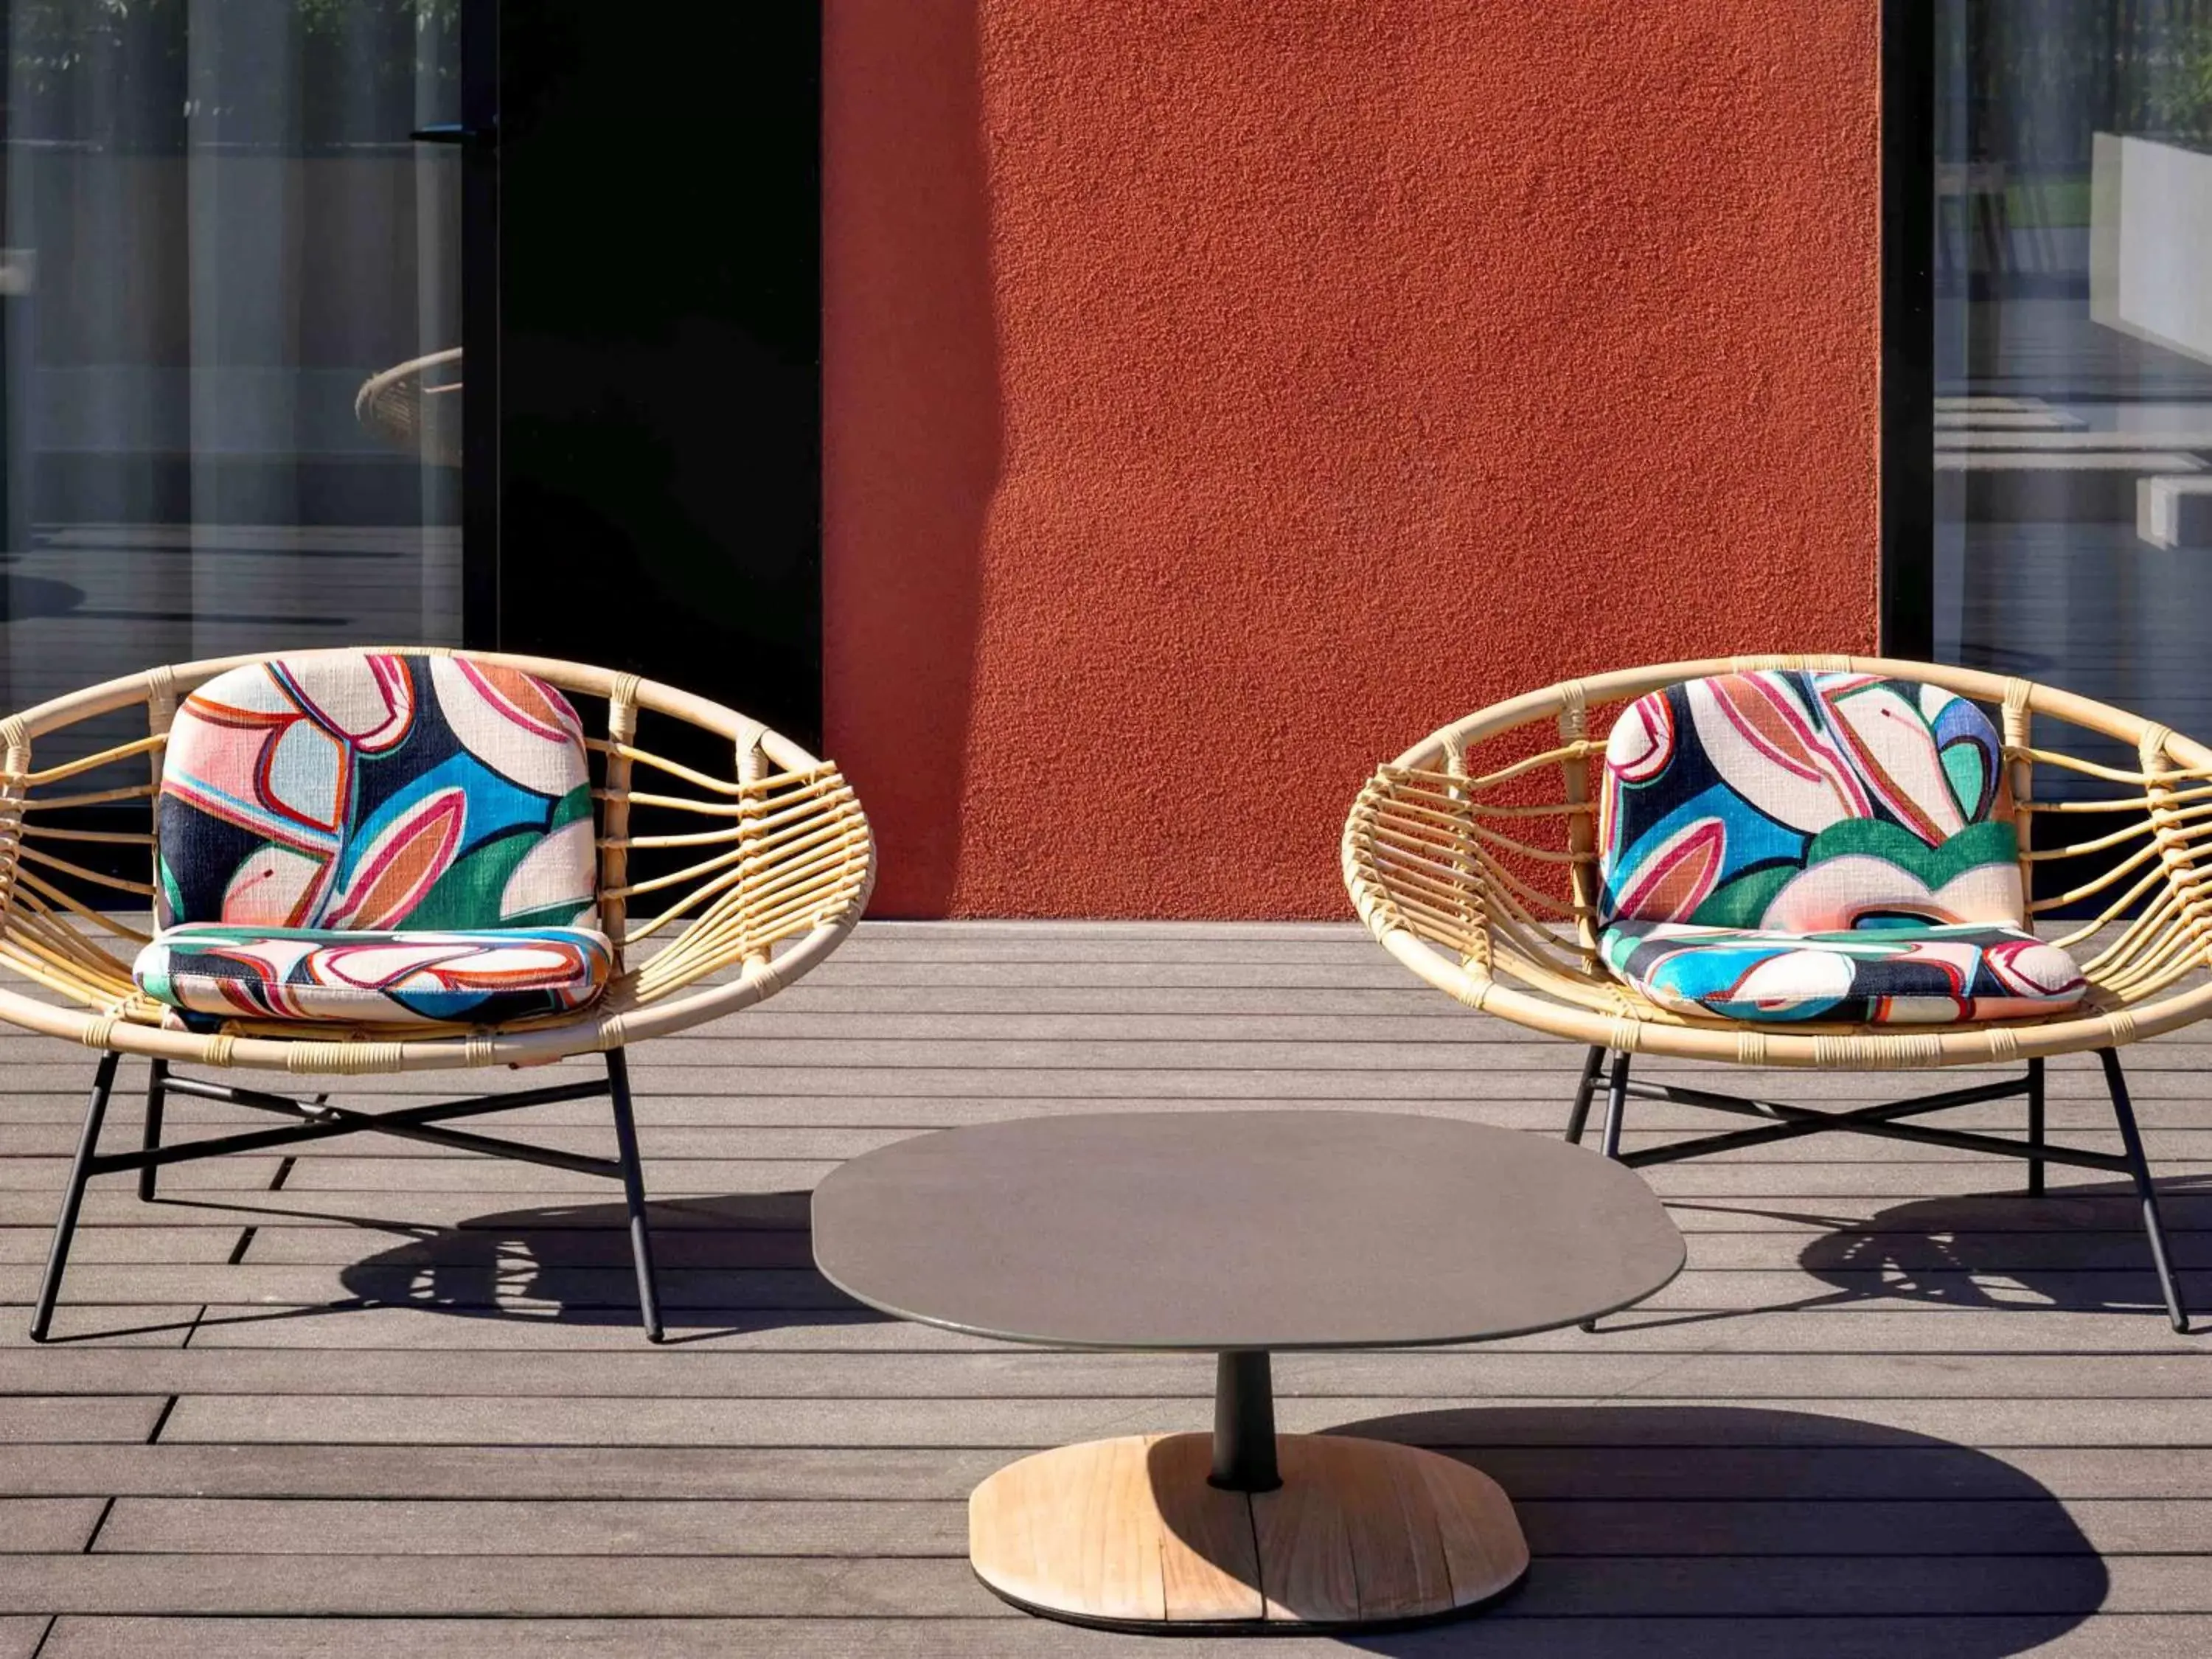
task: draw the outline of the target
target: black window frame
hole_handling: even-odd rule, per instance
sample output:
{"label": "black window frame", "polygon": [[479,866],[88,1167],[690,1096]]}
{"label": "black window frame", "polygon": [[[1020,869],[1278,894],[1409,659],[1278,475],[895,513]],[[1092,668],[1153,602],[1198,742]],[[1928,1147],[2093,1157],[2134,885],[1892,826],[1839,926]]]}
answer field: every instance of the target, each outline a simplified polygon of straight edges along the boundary
{"label": "black window frame", "polygon": [[1884,0],[1881,21],[1881,306],[1879,640],[1883,655],[1912,660],[1929,660],[1934,652],[1934,427],[1935,9],[1931,0]]}

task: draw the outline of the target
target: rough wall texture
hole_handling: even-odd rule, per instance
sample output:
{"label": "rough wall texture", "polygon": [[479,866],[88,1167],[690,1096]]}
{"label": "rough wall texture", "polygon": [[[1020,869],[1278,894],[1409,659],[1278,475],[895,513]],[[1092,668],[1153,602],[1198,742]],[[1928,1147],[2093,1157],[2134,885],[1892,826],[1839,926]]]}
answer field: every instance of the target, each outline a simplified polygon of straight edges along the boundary
{"label": "rough wall texture", "polygon": [[826,727],[881,834],[880,915],[1297,917],[1346,915],[1334,851],[1344,810],[1370,766],[1445,720],[1519,689],[1628,663],[1749,650],[1868,650],[1875,641],[1878,325],[1878,0],[1696,0],[1554,6],[1507,0],[1036,3],[1032,0],[836,0],[825,38]]}

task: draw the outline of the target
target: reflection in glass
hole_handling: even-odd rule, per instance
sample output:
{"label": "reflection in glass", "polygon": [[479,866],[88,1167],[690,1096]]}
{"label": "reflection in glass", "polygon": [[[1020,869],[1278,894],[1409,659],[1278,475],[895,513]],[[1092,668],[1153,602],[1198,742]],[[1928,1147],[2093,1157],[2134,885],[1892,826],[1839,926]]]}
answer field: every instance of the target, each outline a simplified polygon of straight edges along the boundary
{"label": "reflection in glass", "polygon": [[2206,0],[1938,0],[1936,134],[1936,648],[1939,657],[2053,682],[2200,733],[2212,725],[2212,4]]}
{"label": "reflection in glass", "polygon": [[4,375],[0,672],[9,708],[155,663],[265,648],[369,641],[458,641],[460,593],[458,446],[458,364],[432,365],[411,430],[362,391],[380,373],[459,346],[459,158],[450,147],[410,143],[410,130],[458,118],[459,0],[0,0],[7,55],[3,251],[0,251],[0,375]]}

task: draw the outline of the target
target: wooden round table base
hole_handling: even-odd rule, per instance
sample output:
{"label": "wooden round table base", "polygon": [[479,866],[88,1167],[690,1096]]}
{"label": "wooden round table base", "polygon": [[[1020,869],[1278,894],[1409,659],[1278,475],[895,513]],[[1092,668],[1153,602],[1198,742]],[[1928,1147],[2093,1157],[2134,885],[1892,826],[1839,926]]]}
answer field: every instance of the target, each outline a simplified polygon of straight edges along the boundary
{"label": "wooden round table base", "polygon": [[986,1480],[970,1497],[970,1558],[979,1578],[1007,1601],[1043,1615],[1088,1625],[1149,1631],[1336,1629],[1436,1620],[1472,1611],[1518,1586],[1529,1555],[1510,1500],[1495,1482],[1470,1467],[1420,1449],[1346,1437],[1283,1435],[1275,1441],[1282,1485],[1261,1492],[1224,1491],[1208,1484],[1213,1445],[1206,1434],[1120,1437],[1055,1449],[1023,1459]]}

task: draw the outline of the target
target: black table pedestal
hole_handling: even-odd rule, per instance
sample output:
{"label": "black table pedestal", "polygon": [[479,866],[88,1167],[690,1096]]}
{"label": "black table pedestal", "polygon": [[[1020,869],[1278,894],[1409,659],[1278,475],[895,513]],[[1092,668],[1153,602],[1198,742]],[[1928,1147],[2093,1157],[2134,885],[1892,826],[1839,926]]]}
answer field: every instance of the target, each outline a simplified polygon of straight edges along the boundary
{"label": "black table pedestal", "polygon": [[1258,1492],[1273,1491],[1282,1485],[1277,1456],[1270,1358],[1265,1351],[1223,1352],[1218,1358],[1211,1485],[1224,1491]]}

